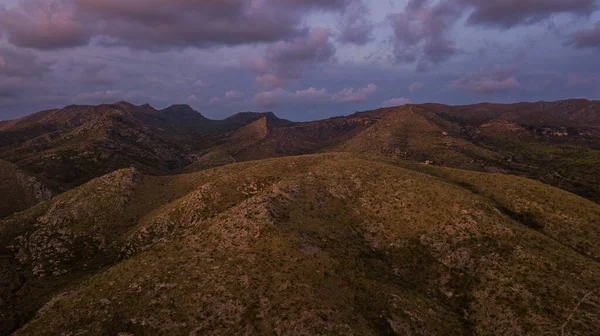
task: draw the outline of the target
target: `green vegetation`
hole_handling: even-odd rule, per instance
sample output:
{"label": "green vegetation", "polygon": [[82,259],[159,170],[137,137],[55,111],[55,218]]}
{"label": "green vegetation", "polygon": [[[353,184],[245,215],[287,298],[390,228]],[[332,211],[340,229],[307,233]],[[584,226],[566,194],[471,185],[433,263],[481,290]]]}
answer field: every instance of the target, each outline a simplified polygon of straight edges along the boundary
{"label": "green vegetation", "polygon": [[[594,334],[600,332],[600,268],[597,242],[600,235],[600,205],[534,181],[508,175],[488,174],[404,163],[405,167],[344,153],[333,153],[247,162],[182,175],[136,178],[134,171],[123,171],[83,186],[17,216],[33,219],[30,227],[22,227],[19,234],[30,234],[46,224],[34,218],[57,219],[56,204],[65,204],[64,212],[72,215],[66,225],[81,236],[101,234],[106,246],[95,251],[97,257],[78,261],[62,275],[27,276],[28,291],[17,293],[17,308],[43,293],[35,318],[30,314],[16,335],[73,333],[98,335],[126,333],[137,335],[210,334],[274,334],[291,335],[340,334],[493,335],[502,329],[507,334]],[[80,210],[93,215],[97,220],[77,216]],[[13,216],[2,223],[4,229],[15,221]],[[24,262],[22,270],[32,269]],[[63,245],[69,250],[77,245]]]}
{"label": "green vegetation", "polygon": [[184,104],[161,110],[124,103],[97,106],[76,106],[42,112],[0,125],[0,214],[0,335],[439,335],[600,335],[600,163],[597,103],[583,100],[568,102],[455,107],[431,104],[382,109],[314,122],[292,123],[269,113],[241,113],[221,121],[208,120]]}

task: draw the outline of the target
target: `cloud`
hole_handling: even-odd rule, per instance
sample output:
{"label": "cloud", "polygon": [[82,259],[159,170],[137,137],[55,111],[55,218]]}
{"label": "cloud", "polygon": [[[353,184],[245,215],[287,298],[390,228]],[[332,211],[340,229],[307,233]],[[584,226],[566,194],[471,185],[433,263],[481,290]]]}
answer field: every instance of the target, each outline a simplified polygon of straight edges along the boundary
{"label": "cloud", "polygon": [[465,76],[454,81],[450,84],[450,88],[469,92],[486,94],[509,91],[520,87],[521,85],[510,69],[503,68],[497,65],[491,72],[481,71]]}
{"label": "cloud", "polygon": [[300,78],[305,69],[316,64],[328,62],[332,60],[335,54],[336,50],[330,39],[330,34],[329,29],[321,27],[316,27],[305,35],[297,38],[290,42],[286,42],[282,41],[267,47],[264,57],[254,61],[249,67],[261,75],[257,78],[257,82],[271,85],[272,86],[283,86],[286,82]]}
{"label": "cloud", "polygon": [[381,107],[392,107],[405,105],[407,104],[411,104],[411,100],[407,98],[403,97],[399,97],[397,98],[393,98],[386,101],[381,104]]}
{"label": "cloud", "polygon": [[209,99],[208,103],[210,104],[208,105],[226,104],[238,103],[244,100],[245,94],[245,93],[239,91],[233,90],[229,90],[231,91],[228,91],[221,97],[216,96]]}
{"label": "cloud", "polygon": [[281,88],[279,88],[269,91],[259,93],[254,96],[254,102],[261,107],[272,107],[288,103],[294,103],[307,104],[327,101],[330,97],[330,96],[325,89],[318,89],[311,87],[305,90],[299,90],[295,92],[290,92]]}
{"label": "cloud", "polygon": [[[21,78],[7,77],[0,77],[0,101],[4,102],[8,99],[13,100],[20,97],[24,92],[30,93],[34,89],[39,89],[43,83],[40,83],[33,78],[34,82],[32,83],[32,79],[22,80]],[[3,117],[1,112],[0,117]]]}
{"label": "cloud", "polygon": [[266,87],[270,88],[274,88],[281,87],[285,85],[286,81],[280,79],[274,75],[270,74],[267,74],[256,77],[255,81],[260,84]]}
{"label": "cloud", "polygon": [[332,100],[337,102],[350,103],[362,102],[367,100],[367,98],[377,90],[377,86],[374,84],[370,84],[365,87],[358,89],[351,88],[347,88],[339,92],[332,96]]}
{"label": "cloud", "polygon": [[242,99],[244,97],[244,93],[233,90],[229,90],[231,91],[226,92],[223,98],[223,100],[228,101],[234,101]]}
{"label": "cloud", "polygon": [[194,82],[194,86],[198,87],[205,88],[209,86],[208,84],[201,80],[196,80],[198,81]]}
{"label": "cloud", "polygon": [[328,101],[332,101],[346,103],[362,102],[368,99],[369,96],[377,90],[376,84],[369,84],[368,86],[359,89],[347,88],[334,94],[330,94],[324,89],[318,89],[311,87],[305,90],[300,90],[293,92],[288,91],[281,88],[277,88],[273,90],[259,93],[254,96],[254,102],[263,107],[272,107],[289,103],[309,104],[320,103],[324,103]]}
{"label": "cloud", "polygon": [[424,84],[420,82],[413,82],[408,88],[410,92],[413,92],[419,90],[424,87]]}
{"label": "cloud", "polygon": [[291,39],[305,32],[304,20],[313,11],[335,11],[342,12],[346,6],[355,0],[327,0],[323,1],[305,0],[224,0],[220,1],[210,0],[181,1],[159,0],[21,0],[16,7],[0,9],[0,27],[6,34],[10,42],[18,46],[44,50],[65,48],[86,45],[93,37],[100,37],[103,44],[125,45],[130,47],[154,50],[191,47],[206,48],[214,46],[231,46],[255,43],[268,43]]}
{"label": "cloud", "polygon": [[0,55],[2,55],[0,65],[0,76],[19,77],[23,78],[26,77],[40,77],[51,71],[51,67],[53,62],[42,60],[31,51],[8,47],[0,47]]}
{"label": "cloud", "polygon": [[299,101],[302,102],[318,102],[328,100],[329,96],[324,88],[319,90],[311,87],[309,89],[296,91],[293,96]]}
{"label": "cloud", "polygon": [[324,89],[318,89],[311,87],[305,90],[300,90],[293,92],[288,91],[281,88],[277,88],[273,90],[259,93],[254,96],[254,102],[258,105],[264,107],[272,107],[289,103],[304,104],[310,104],[330,102],[353,103],[366,101],[370,95],[374,93],[377,89],[376,84],[370,84],[365,87],[360,89],[348,88],[342,90],[334,94],[330,94]]}
{"label": "cloud", "polygon": [[104,91],[99,91],[84,93],[77,94],[73,99],[73,103],[84,104],[99,104],[118,101],[123,100],[126,95],[123,91],[119,90],[106,90]]}
{"label": "cloud", "polygon": [[95,59],[77,59],[73,60],[69,60],[67,66],[68,70],[78,74],[78,79],[81,83],[93,85],[112,85],[118,78],[118,71],[115,71],[106,61]]}
{"label": "cloud", "polygon": [[[403,12],[388,15],[388,20],[391,24],[394,32],[394,58],[397,63],[416,63],[418,71],[427,71],[431,66],[445,61],[459,53],[451,34],[454,26],[467,14],[467,24],[502,29],[506,29],[521,25],[529,25],[537,23],[556,14],[567,13],[578,15],[588,15],[596,10],[596,0],[442,0],[438,1],[430,0],[409,0]],[[577,46],[599,46],[599,27],[589,31],[581,31],[574,36],[573,44]]]}
{"label": "cloud", "polygon": [[600,82],[600,75],[590,76],[589,76],[572,75],[568,77],[567,84],[568,87],[572,87],[586,85],[592,84],[598,82]]}
{"label": "cloud", "polygon": [[595,27],[589,29],[585,29],[577,31],[571,38],[568,43],[578,48],[600,48],[600,21],[597,21]]}
{"label": "cloud", "polygon": [[468,18],[468,23],[474,25],[482,25],[505,29],[520,25],[531,24],[536,23],[555,14],[564,13],[570,13],[578,15],[587,15],[595,10],[596,7],[595,0],[456,0],[461,4],[473,9]]}
{"label": "cloud", "polygon": [[369,8],[361,1],[359,2],[355,2],[350,6],[346,10],[338,24],[339,33],[338,38],[339,41],[346,44],[352,44],[361,46],[370,43],[374,38],[373,32],[374,24],[369,19]]}
{"label": "cloud", "polygon": [[410,0],[402,13],[389,14],[388,19],[392,25],[395,37],[394,48],[394,57],[397,63],[409,63],[418,62],[418,70],[426,70],[432,62],[436,64],[446,60],[459,51],[454,47],[454,42],[449,39],[448,33],[459,18],[463,9],[460,5],[452,1],[444,1],[432,4],[430,0]]}
{"label": "cloud", "polygon": [[75,17],[72,8],[67,1],[52,0],[48,1],[22,0],[19,6],[7,9],[0,9],[0,30],[5,32],[9,41],[13,44],[22,47],[29,47],[43,50],[67,48],[86,44],[93,35],[92,29],[81,20]]}

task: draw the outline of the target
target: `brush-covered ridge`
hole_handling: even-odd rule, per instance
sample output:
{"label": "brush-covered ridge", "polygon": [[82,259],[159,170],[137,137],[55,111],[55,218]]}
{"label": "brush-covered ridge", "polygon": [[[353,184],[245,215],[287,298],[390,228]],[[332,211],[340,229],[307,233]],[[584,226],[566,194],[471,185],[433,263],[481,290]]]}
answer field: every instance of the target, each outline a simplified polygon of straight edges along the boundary
{"label": "brush-covered ridge", "polygon": [[[597,243],[600,232],[600,206],[572,194],[519,177],[410,165],[403,167],[344,153],[271,159],[235,164],[188,174],[157,177],[143,175],[134,170],[123,170],[93,181],[0,222],[3,233],[3,273],[18,272],[20,278],[9,295],[3,294],[17,312],[16,335],[57,334],[272,335],[384,335],[496,335],[500,329],[507,335],[540,334],[595,334],[600,332],[600,268]],[[81,245],[89,255],[55,267],[51,260],[42,260],[44,273],[37,272],[33,250],[20,243],[41,235],[58,224],[71,238],[62,240],[61,250],[76,251]],[[36,304],[25,305],[33,297],[39,298]],[[3,320],[12,321],[6,312]],[[93,216],[79,216],[82,211]]]}

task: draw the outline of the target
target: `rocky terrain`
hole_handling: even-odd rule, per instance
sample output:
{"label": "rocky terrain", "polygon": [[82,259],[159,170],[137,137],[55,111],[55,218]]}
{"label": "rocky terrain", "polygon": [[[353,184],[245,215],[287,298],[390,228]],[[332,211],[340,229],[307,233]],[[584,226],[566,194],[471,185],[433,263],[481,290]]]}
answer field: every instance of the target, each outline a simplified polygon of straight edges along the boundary
{"label": "rocky terrain", "polygon": [[346,154],[324,154],[248,162],[189,174],[159,177],[144,175],[133,169],[121,170],[91,182],[9,218],[2,223],[4,273],[13,275],[3,299],[3,319],[6,326],[22,324],[16,335],[70,334],[284,334],[288,335],[337,334],[490,335],[501,329],[507,334],[596,334],[600,317],[600,251],[596,242],[600,239],[600,205],[541,183],[517,177],[422,166],[417,170]]}
{"label": "rocky terrain", "polygon": [[53,192],[45,186],[36,178],[25,173],[12,163],[0,160],[0,195],[3,195],[0,205],[0,218],[5,217],[15,212],[24,210],[44,200],[50,199],[53,195]]}
{"label": "rocky terrain", "polygon": [[501,330],[504,335],[600,335],[600,171],[598,102],[572,101],[507,105],[484,104],[460,107],[429,104],[387,108],[319,121],[296,123],[280,119],[271,113],[241,113],[224,120],[210,120],[183,104],[162,110],[124,103],[96,106],[74,106],[42,112],[0,124],[0,335],[496,335]]}
{"label": "rocky terrain", "polygon": [[176,105],[159,111],[148,105],[136,106],[125,102],[96,106],[71,106],[57,110],[44,111],[0,124],[0,159],[13,163],[26,173],[37,178],[53,190],[64,191],[121,168],[134,167],[145,173],[157,175],[187,172],[237,162],[275,157],[337,151],[368,153],[394,159],[430,163],[435,165],[482,171],[503,171],[540,180],[597,201],[600,197],[599,162],[600,139],[599,102],[584,100],[570,100],[552,103],[524,103],[508,105],[484,104],[465,106],[450,106],[435,104],[412,105],[357,113],[352,115],[310,122],[295,123],[277,118],[273,113],[240,113],[224,120],[209,120],[186,105]]}

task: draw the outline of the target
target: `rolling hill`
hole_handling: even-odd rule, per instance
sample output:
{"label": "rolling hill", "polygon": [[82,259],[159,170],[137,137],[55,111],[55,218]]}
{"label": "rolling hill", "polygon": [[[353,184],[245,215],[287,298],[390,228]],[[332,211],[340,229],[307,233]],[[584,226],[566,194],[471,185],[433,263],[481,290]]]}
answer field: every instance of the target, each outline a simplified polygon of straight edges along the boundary
{"label": "rolling hill", "polygon": [[600,251],[596,242],[600,239],[600,205],[535,181],[518,177],[427,166],[403,167],[344,152],[254,161],[175,176],[147,176],[134,169],[121,170],[88,183],[4,220],[0,227],[4,246],[2,275],[13,274],[13,282],[6,278],[4,325],[21,325],[15,335],[72,333],[94,335],[117,334],[282,334],[286,335],[339,334],[491,335],[502,329],[508,335],[537,334],[594,334],[600,332]]}
{"label": "rolling hill", "polygon": [[595,201],[600,201],[600,122],[597,117],[600,105],[597,101],[570,100],[553,103],[483,104],[467,106],[450,106],[435,104],[411,105],[357,113],[347,116],[309,122],[295,123],[278,118],[272,113],[240,113],[223,120],[209,120],[186,105],[175,105],[159,111],[148,105],[136,106],[125,102],[96,106],[70,106],[63,109],[44,111],[0,124],[0,158],[14,164],[28,174],[35,177],[53,190],[65,191],[118,169],[133,167],[145,173],[160,175],[194,171],[230,163],[276,157],[338,151],[364,153],[394,159],[429,163],[434,165],[481,171],[506,172],[534,179],[571,191]]}
{"label": "rolling hill", "polygon": [[571,100],[551,103],[489,104],[458,106],[427,104],[385,108],[312,122],[290,122],[271,113],[243,112],[222,120],[209,120],[185,104],[158,110],[148,105],[137,106],[124,102],[94,106],[70,106],[0,123],[0,335],[497,335],[600,335],[600,130],[598,102]]}

